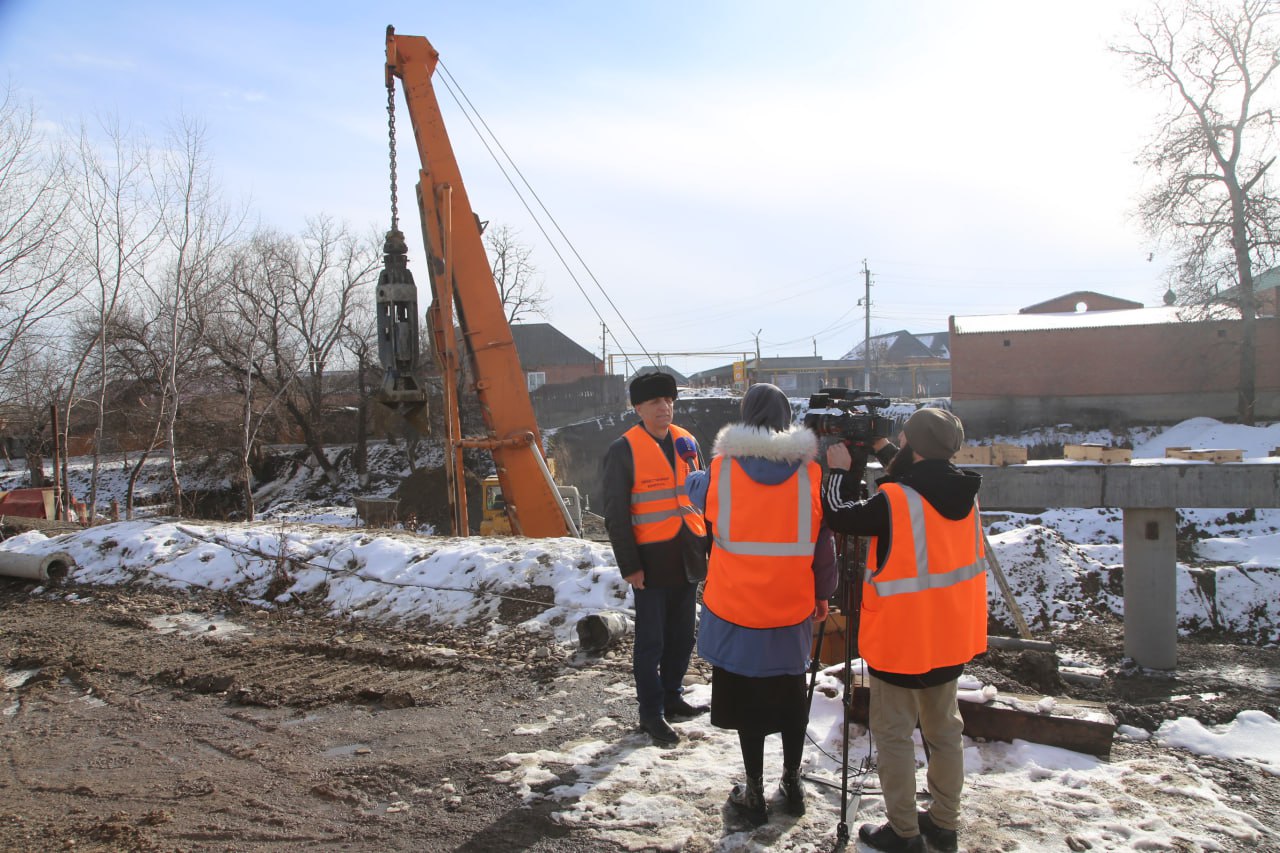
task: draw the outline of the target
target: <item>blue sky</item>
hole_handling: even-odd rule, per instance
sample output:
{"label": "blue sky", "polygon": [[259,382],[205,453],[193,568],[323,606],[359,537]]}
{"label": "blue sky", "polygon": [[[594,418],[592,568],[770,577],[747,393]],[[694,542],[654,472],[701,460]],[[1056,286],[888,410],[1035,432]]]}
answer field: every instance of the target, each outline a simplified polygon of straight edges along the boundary
{"label": "blue sky", "polygon": [[[1005,313],[1072,290],[1092,290],[1159,305],[1163,268],[1131,216],[1144,175],[1131,163],[1150,133],[1161,99],[1138,89],[1105,45],[1122,33],[1131,2],[1026,3],[1013,0],[777,3],[735,2],[244,3],[58,2],[0,0],[0,68],[51,126],[67,126],[106,112],[156,139],[182,113],[204,122],[227,197],[248,200],[265,223],[296,230],[309,214],[328,213],[362,227],[385,229],[389,216],[383,67],[385,26],[427,38],[590,268],[608,299],[579,265],[572,266],[588,302],[446,93],[437,88],[470,197],[481,218],[513,227],[530,246],[552,298],[549,320],[590,349],[601,350],[600,314],[611,330],[608,352],[748,352],[759,336],[761,355],[842,355],[863,339],[863,259],[872,271],[871,333],[944,331],[949,315]],[[401,211],[415,245],[411,264],[425,286],[410,202],[417,165],[405,120],[400,151]],[[680,369],[696,371],[731,359],[667,357]]]}

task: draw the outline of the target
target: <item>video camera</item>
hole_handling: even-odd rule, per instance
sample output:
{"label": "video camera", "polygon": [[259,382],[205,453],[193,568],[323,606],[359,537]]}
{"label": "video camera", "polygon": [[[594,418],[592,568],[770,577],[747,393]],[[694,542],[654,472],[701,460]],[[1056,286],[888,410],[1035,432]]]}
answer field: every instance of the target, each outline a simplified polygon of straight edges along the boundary
{"label": "video camera", "polygon": [[[808,413],[804,416],[803,424],[820,436],[837,436],[854,448],[869,449],[876,439],[891,437],[893,419],[877,414],[876,410],[888,406],[891,400],[877,392],[836,388],[824,388],[810,396]],[[855,411],[860,408],[865,411]]]}

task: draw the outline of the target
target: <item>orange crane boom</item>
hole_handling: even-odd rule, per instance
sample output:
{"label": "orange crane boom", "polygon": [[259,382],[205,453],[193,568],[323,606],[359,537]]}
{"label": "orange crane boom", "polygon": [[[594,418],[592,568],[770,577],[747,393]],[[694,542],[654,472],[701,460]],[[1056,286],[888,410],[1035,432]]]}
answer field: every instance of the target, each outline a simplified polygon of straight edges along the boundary
{"label": "orange crane boom", "polygon": [[[531,537],[563,536],[576,533],[546,464],[542,442],[525,377],[483,243],[481,225],[471,206],[431,82],[439,55],[425,37],[396,35],[388,26],[386,40],[386,81],[389,92],[400,79],[422,167],[417,192],[433,300],[426,314],[433,348],[443,374],[446,433],[446,466],[456,535],[468,534],[462,449],[475,446],[491,450],[514,533]],[[457,391],[464,352],[470,367],[488,435],[468,439],[461,436]]]}

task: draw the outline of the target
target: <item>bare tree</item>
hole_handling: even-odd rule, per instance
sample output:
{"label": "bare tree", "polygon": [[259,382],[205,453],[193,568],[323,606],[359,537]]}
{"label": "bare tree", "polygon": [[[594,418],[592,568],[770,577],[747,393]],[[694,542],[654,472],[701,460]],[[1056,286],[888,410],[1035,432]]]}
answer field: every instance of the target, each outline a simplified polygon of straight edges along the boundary
{"label": "bare tree", "polygon": [[22,102],[10,86],[0,94],[0,370],[5,368],[17,344],[59,311],[75,292],[68,282],[69,250],[61,228],[68,201],[60,153],[49,147],[37,128],[34,107]]}
{"label": "bare tree", "polygon": [[176,431],[184,385],[200,376],[200,366],[208,355],[206,334],[212,313],[216,310],[221,284],[216,274],[223,254],[227,252],[239,227],[218,197],[201,125],[184,117],[171,132],[169,143],[156,164],[152,182],[159,192],[160,226],[167,257],[158,274],[145,279],[159,323],[152,330],[161,337],[160,347],[152,351],[162,353],[164,360],[160,376],[161,406],[175,513],[181,514],[183,493],[178,467],[179,452]]}
{"label": "bare tree", "polygon": [[[91,451],[92,464],[87,504],[91,522],[95,513],[108,404],[109,382],[115,373],[109,359],[107,331],[113,323],[122,300],[138,290],[142,273],[159,247],[160,220],[156,213],[153,190],[146,171],[151,154],[145,142],[127,134],[115,118],[101,121],[102,142],[94,141],[87,126],[81,128],[77,152],[68,173],[74,177],[70,230],[86,284],[78,293],[85,306],[77,321],[82,348],[72,372],[63,429],[68,436],[72,426],[72,407],[79,401],[91,406],[95,418]],[[79,399],[77,389],[83,371],[94,387]]]}
{"label": "bare tree", "polygon": [[229,285],[222,309],[215,315],[210,336],[215,355],[235,384],[239,393],[241,414],[239,460],[239,475],[246,519],[251,522],[256,516],[252,464],[260,431],[274,411],[278,402],[292,390],[292,380],[279,384],[273,392],[267,391],[268,382],[264,382],[264,372],[275,374],[269,367],[272,329],[265,298],[270,294],[272,276],[285,273],[282,268],[271,262],[280,258],[279,252],[267,248],[272,239],[269,235],[257,234],[233,255],[225,278]]}
{"label": "bare tree", "polygon": [[1171,275],[1180,302],[1209,309],[1229,303],[1239,310],[1242,334],[1237,410],[1242,423],[1253,424],[1256,393],[1256,323],[1255,274],[1275,262],[1280,234],[1280,203],[1270,169],[1275,160],[1276,92],[1272,77],[1280,63],[1280,7],[1272,0],[1188,0],[1179,4],[1156,3],[1147,17],[1134,21],[1132,39],[1111,49],[1128,59],[1142,82],[1165,88],[1171,104],[1143,157],[1156,182],[1143,199],[1139,211],[1150,234],[1174,247],[1179,260]]}
{"label": "bare tree", "polygon": [[515,231],[508,226],[504,225],[485,230],[484,242],[491,261],[491,269],[509,324],[532,316],[545,317],[549,298],[545,292],[544,282],[538,272],[537,268],[531,261],[532,247],[519,242]]}
{"label": "bare tree", "polygon": [[252,242],[253,262],[261,269],[241,279],[240,310],[255,312],[263,321],[264,350],[251,361],[251,372],[271,394],[281,394],[281,402],[316,462],[335,486],[341,478],[326,454],[323,427],[332,371],[353,366],[344,361],[349,328],[358,304],[373,302],[371,290],[381,262],[381,241],[357,237],[344,225],[322,215],[309,221],[299,239],[263,231]]}
{"label": "bare tree", "polygon": [[[52,442],[46,434],[51,426],[51,408],[58,403],[65,391],[65,367],[59,347],[38,344],[30,337],[17,341],[11,349],[9,364],[0,374],[0,396],[4,399],[9,428],[21,438],[27,463],[29,484],[34,488],[48,485],[44,465],[46,454],[52,449]],[[56,479],[58,460],[54,458],[52,475]]]}

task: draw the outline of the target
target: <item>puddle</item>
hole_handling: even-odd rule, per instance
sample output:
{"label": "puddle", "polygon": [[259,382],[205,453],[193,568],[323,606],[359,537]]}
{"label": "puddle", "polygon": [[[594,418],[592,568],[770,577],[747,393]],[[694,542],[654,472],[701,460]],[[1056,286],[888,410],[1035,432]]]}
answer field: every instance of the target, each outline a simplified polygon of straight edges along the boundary
{"label": "puddle", "polygon": [[304,716],[282,720],[279,724],[282,727],[291,727],[316,722],[321,719],[320,715],[315,713],[309,713]]}
{"label": "puddle", "polygon": [[168,614],[148,619],[148,624],[159,633],[165,634],[178,632],[195,636],[199,635],[217,638],[248,630],[245,626],[234,623],[220,616],[186,612],[175,614]]}

